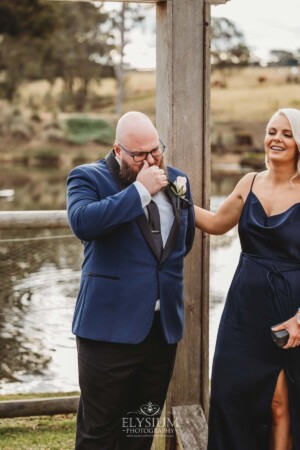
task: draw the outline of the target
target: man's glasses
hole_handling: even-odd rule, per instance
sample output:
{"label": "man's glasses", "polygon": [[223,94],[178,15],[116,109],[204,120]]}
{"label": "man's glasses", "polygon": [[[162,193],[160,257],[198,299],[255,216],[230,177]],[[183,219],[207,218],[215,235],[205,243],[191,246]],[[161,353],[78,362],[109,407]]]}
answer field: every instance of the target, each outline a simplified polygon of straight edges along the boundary
{"label": "man's glasses", "polygon": [[117,145],[130,156],[132,157],[135,162],[141,162],[145,160],[148,156],[150,153],[153,158],[157,158],[161,156],[164,152],[166,148],[165,144],[159,139],[160,144],[154,149],[152,151],[146,152],[132,152],[128,150],[122,145],[118,143]]}

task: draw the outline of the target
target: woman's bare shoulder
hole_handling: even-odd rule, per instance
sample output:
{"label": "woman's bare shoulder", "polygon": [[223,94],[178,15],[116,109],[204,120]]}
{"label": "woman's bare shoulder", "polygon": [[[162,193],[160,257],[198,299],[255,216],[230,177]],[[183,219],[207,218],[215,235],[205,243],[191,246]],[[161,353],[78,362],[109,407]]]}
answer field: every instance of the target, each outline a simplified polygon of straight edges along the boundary
{"label": "woman's bare shoulder", "polygon": [[237,184],[235,189],[239,190],[237,191],[249,190],[254,179],[258,174],[257,172],[249,172],[241,178]]}

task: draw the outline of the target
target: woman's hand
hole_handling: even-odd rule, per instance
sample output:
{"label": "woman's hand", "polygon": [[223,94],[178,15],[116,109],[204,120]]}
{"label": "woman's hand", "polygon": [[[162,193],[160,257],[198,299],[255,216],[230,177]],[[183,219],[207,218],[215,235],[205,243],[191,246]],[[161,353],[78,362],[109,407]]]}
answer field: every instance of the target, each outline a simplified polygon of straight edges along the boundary
{"label": "woman's hand", "polygon": [[289,339],[287,343],[284,347],[281,348],[285,349],[294,348],[299,346],[300,344],[300,326],[297,321],[297,314],[288,320],[277,326],[272,328],[272,330],[277,331],[285,329],[288,331],[289,335]]}

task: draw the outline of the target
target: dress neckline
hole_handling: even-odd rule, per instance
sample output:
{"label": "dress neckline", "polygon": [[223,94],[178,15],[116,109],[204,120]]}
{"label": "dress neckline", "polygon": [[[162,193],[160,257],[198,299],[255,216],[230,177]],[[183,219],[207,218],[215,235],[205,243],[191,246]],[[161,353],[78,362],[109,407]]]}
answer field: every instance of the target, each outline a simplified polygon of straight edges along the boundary
{"label": "dress neckline", "polygon": [[284,211],[280,213],[271,215],[268,215],[265,210],[260,200],[255,193],[251,190],[250,193],[251,194],[255,197],[259,204],[264,214],[267,218],[270,218],[280,216],[286,213],[296,206],[299,206],[300,204],[300,202],[298,202],[292,205]]}

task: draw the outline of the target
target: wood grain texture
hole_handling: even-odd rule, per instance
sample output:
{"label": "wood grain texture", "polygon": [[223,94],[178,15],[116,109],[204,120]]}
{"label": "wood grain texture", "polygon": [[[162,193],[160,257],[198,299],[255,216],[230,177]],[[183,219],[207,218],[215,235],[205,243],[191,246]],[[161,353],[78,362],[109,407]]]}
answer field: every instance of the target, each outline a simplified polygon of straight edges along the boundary
{"label": "wood grain texture", "polygon": [[[210,5],[204,0],[190,0],[186,3],[179,0],[173,0],[172,3],[157,4],[157,114],[156,124],[160,135],[168,144],[168,163],[183,170],[189,175],[195,204],[209,207],[210,189],[210,21]],[[192,252],[185,260],[185,332],[183,341],[179,345],[174,373],[168,395],[166,412],[170,414],[171,407],[179,405],[201,404],[207,416],[208,412],[209,388],[208,364],[209,272],[209,238],[198,231]],[[175,443],[167,436],[166,449],[172,449]]]}
{"label": "wood grain texture", "polygon": [[173,418],[176,435],[176,450],[207,450],[208,427],[204,413],[200,405],[191,405],[189,406],[181,406],[172,408]]}
{"label": "wood grain texture", "polygon": [[[169,1],[169,2],[173,0],[141,0],[143,1],[135,0],[101,0],[103,4],[103,2],[107,2],[130,3],[155,3]],[[55,1],[74,2],[80,2],[95,3],[100,1],[98,0],[43,0],[46,1]]]}
{"label": "wood grain texture", "polygon": [[[210,70],[209,55],[210,5],[203,0],[190,0],[186,3],[178,0],[157,5],[157,117],[156,124],[160,135],[168,144],[168,163],[181,169],[189,175],[195,203],[199,205],[208,206],[210,193],[210,143],[209,139],[210,127],[210,89],[209,76]],[[185,310],[186,314],[184,339],[180,344],[174,373],[167,402],[167,411],[173,406],[201,403],[207,414],[208,406],[208,289],[209,265],[208,251],[209,245],[208,238],[198,232],[192,252],[185,260]]]}
{"label": "wood grain texture", "polygon": [[69,228],[69,225],[67,217],[67,212],[63,210],[55,210],[51,211],[47,210],[48,211],[4,211],[0,212],[0,229],[38,229]]}
{"label": "wood grain texture", "polygon": [[76,413],[79,400],[79,396],[71,396],[67,397],[56,397],[27,400],[20,400],[0,401],[0,418],[26,417],[31,416],[49,415],[73,413]]}

